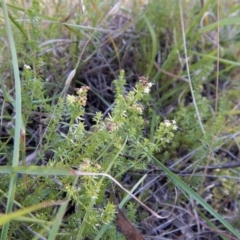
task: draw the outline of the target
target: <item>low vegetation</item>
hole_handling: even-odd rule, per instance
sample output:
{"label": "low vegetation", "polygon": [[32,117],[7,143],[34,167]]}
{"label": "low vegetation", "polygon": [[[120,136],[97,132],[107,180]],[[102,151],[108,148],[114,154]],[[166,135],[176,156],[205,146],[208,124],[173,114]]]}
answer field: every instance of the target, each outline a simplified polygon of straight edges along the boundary
{"label": "low vegetation", "polygon": [[0,64],[0,111],[0,208],[1,212],[0,225],[1,239],[176,239],[240,239],[239,224],[239,169],[240,165],[239,122],[239,7],[235,1],[180,1],[173,0],[125,1],[102,0],[92,1],[7,1],[2,0],[1,5],[0,45],[1,49]]}

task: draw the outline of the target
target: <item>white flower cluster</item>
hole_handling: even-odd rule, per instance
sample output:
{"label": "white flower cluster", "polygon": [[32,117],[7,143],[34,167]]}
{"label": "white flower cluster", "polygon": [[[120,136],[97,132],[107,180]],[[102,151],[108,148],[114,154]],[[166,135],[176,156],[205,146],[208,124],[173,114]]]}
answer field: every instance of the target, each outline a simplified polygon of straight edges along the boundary
{"label": "white flower cluster", "polygon": [[148,78],[149,77],[141,76],[139,79],[140,87],[141,85],[144,89],[144,93],[149,93],[153,84],[153,83],[150,82]]}
{"label": "white flower cluster", "polygon": [[25,64],[24,65],[24,69],[26,69],[30,70],[31,68],[29,65]]}
{"label": "white flower cluster", "polygon": [[149,93],[151,88],[153,84],[152,84],[150,81],[144,89],[144,93]]}
{"label": "white flower cluster", "polygon": [[171,121],[166,119],[164,121],[165,126],[169,127],[172,126],[173,130],[177,130],[178,128],[176,124],[176,121],[174,120]]}
{"label": "white flower cluster", "polygon": [[69,105],[74,105],[76,101],[76,96],[72,95],[69,95],[68,93],[67,97],[67,101]]}

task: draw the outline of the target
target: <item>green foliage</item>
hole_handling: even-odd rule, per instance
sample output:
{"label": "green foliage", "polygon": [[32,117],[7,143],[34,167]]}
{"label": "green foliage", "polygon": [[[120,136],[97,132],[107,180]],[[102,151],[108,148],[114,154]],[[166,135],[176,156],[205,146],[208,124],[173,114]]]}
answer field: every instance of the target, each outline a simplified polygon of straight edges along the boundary
{"label": "green foliage", "polygon": [[[123,70],[118,80],[115,81],[116,99],[112,112],[104,120],[101,114],[97,113],[95,117],[95,124],[90,131],[85,131],[83,120],[84,108],[86,104],[88,88],[84,86],[76,90],[78,95],[68,95],[64,103],[64,99],[59,99],[54,111],[54,118],[49,117],[48,127],[48,131],[45,136],[46,147],[55,151],[54,158],[47,165],[75,167],[84,172],[105,172],[120,178],[126,171],[140,169],[144,168],[149,161],[151,156],[155,151],[159,151],[165,147],[166,143],[171,142],[174,136],[173,131],[177,129],[176,123],[165,120],[161,123],[157,129],[155,138],[151,141],[144,136],[145,126],[143,116],[143,106],[140,101],[148,99],[148,92],[152,85],[147,78],[142,78],[133,90],[128,93],[124,93],[125,78]],[[110,200],[105,198],[104,194],[109,185],[109,181],[105,179],[98,180],[88,176],[84,176],[76,182],[72,177],[63,177],[55,181],[54,178],[44,177],[27,180],[27,190],[23,178],[17,184],[19,192],[16,199],[23,206],[28,206],[36,204],[46,200],[56,200],[62,197],[61,191],[66,192],[67,196],[72,200],[76,210],[68,217],[76,219],[82,223],[80,229],[76,234],[82,237],[88,237],[96,235],[100,228],[105,225],[109,226],[105,234],[108,236],[113,230],[113,223],[115,216],[115,206]],[[44,99],[41,81],[32,81],[31,69],[24,69],[23,100],[23,104],[26,104],[26,113],[36,110],[37,105],[33,105],[37,101],[39,102]],[[62,135],[56,131],[57,127],[62,120],[63,112],[69,121],[63,123],[69,129],[67,135]],[[36,215],[37,218],[42,220],[51,221],[52,209],[39,211]],[[129,213],[133,222],[135,213],[129,204]],[[129,161],[128,157],[129,155],[136,160]],[[62,190],[60,191],[56,183],[60,183]],[[34,89],[34,95],[31,95],[30,89]],[[31,191],[30,195],[26,194]]]}
{"label": "green foliage", "polygon": [[[138,71],[150,75],[151,82],[147,77],[141,77],[135,87],[127,93],[124,88],[126,82],[124,71],[120,71],[120,76],[114,81],[115,99],[111,113],[104,117],[101,112],[96,112],[93,118],[94,123],[91,129],[87,131],[84,122],[85,110],[89,88],[85,85],[76,90],[76,94],[60,95],[55,89],[61,87],[63,70],[65,62],[75,62],[79,55],[77,44],[69,47],[70,57],[59,59],[57,53],[54,59],[47,56],[40,57],[43,50],[39,46],[46,37],[62,37],[63,32],[59,31],[61,24],[53,24],[62,20],[60,2],[55,10],[58,14],[47,29],[42,29],[44,17],[41,2],[34,0],[30,8],[17,10],[11,5],[11,13],[18,15],[19,11],[25,14],[29,20],[20,25],[12,20],[16,28],[14,32],[19,60],[23,67],[21,75],[22,119],[15,119],[23,125],[21,130],[26,129],[26,138],[30,143],[29,151],[36,150],[36,157],[30,164],[42,163],[48,166],[74,168],[83,172],[106,173],[119,180],[129,171],[147,170],[154,158],[157,166],[169,164],[169,158],[174,162],[187,153],[193,156],[186,162],[176,162],[174,169],[181,171],[187,168],[193,172],[189,178],[182,177],[183,180],[201,194],[206,178],[193,175],[196,167],[227,163],[227,160],[219,157],[217,151],[223,147],[230,148],[239,141],[234,134],[239,131],[238,124],[239,81],[235,81],[239,76],[237,68],[240,57],[235,50],[237,35],[232,39],[228,39],[228,27],[221,29],[220,34],[224,39],[221,43],[220,58],[215,58],[217,45],[205,37],[215,33],[202,26],[198,27],[203,15],[209,7],[215,11],[216,2],[210,1],[201,8],[197,4],[190,7],[183,4],[183,9],[187,11],[184,28],[187,45],[183,46],[179,7],[178,1],[171,0],[151,1],[141,16],[136,17],[136,29],[140,37],[135,43],[140,48],[135,51],[139,53],[135,59]],[[11,192],[16,192],[14,200],[8,192],[13,176],[1,175],[1,201],[11,200],[18,208],[25,208],[46,201],[69,200],[69,207],[60,220],[60,226],[55,239],[93,239],[97,236],[103,239],[125,239],[118,231],[115,225],[116,210],[114,202],[115,194],[111,189],[111,181],[104,177],[83,176],[79,178],[68,176],[55,177],[53,171],[53,176],[35,176],[19,175]],[[221,202],[222,196],[239,199],[239,189],[236,181],[239,171],[223,170],[214,170],[215,177],[219,178],[220,187],[213,187],[211,205],[220,213],[225,213],[225,207]],[[57,207],[48,207],[37,211],[31,214],[25,224],[43,237],[47,237],[60,211]],[[93,2],[87,1],[86,7],[95,13],[88,16],[88,21],[97,29],[106,24],[110,4],[100,1]],[[76,20],[78,24],[73,27],[66,24],[74,41],[99,41],[100,31],[82,28],[81,23],[86,15],[81,13]],[[7,164],[11,164],[13,154],[11,141],[14,137],[14,129],[9,128],[8,136],[0,139],[0,156],[6,157]],[[1,89],[13,97],[13,79],[4,73],[10,66],[10,60],[4,62],[0,59],[4,79],[1,83]],[[12,221],[7,235],[11,238],[28,239],[29,232],[20,223]],[[126,208],[128,218],[133,224],[138,225],[137,204],[129,201]],[[189,83],[164,75],[155,67],[155,60],[159,66],[172,73],[183,76],[192,83],[193,91],[189,91]],[[172,176],[172,182],[168,187],[170,192],[176,186],[197,199],[196,193],[190,191]],[[56,82],[48,82],[41,73],[45,66],[50,67],[56,78]],[[14,115],[4,106],[1,110],[1,122],[12,121]],[[35,120],[36,114],[43,130],[36,134],[30,126]],[[19,164],[25,164],[24,138],[22,137]],[[95,43],[89,46],[88,51],[94,51],[103,43]],[[2,54],[9,59],[8,50],[1,44]],[[14,104],[9,97],[4,96],[4,103]],[[221,67],[216,75],[216,63],[219,59]],[[45,152],[55,153],[46,161]],[[216,77],[219,73],[220,88],[216,86]],[[186,201],[186,196],[181,195],[177,202]],[[190,64],[190,76],[186,70],[186,63]],[[31,141],[36,138],[37,146],[32,146]],[[234,26],[231,31],[239,32],[238,28]],[[161,112],[171,120],[159,116]],[[123,197],[124,192],[118,192],[119,197]],[[140,217],[148,217],[144,211]],[[184,47],[190,56],[185,56]],[[197,109],[200,114],[200,120],[197,115]],[[5,34],[0,30],[1,37]],[[145,195],[150,193],[146,190]],[[232,12],[237,10],[232,8]]]}

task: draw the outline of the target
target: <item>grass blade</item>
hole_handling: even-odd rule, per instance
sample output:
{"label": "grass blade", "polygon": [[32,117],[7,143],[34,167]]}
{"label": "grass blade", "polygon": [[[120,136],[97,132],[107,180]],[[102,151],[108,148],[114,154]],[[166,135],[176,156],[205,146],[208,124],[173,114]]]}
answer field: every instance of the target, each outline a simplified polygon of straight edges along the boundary
{"label": "grass blade", "polygon": [[233,234],[240,239],[240,233],[235,229],[225,220],[207,203],[194,191],[184,182],[176,175],[173,173],[158,160],[154,157],[153,158],[153,159],[156,165],[160,167],[169,177],[175,185],[188,194],[201,205],[211,214],[217,219]]}
{"label": "grass blade", "polygon": [[[16,95],[15,103],[15,107],[16,117],[15,124],[14,145],[14,149],[12,162],[12,166],[17,166],[19,162],[19,157],[20,135],[22,122],[21,109],[22,109],[21,102],[21,92],[20,77],[16,49],[10,22],[7,9],[6,2],[3,0],[2,5],[5,23],[7,35],[10,47],[12,57],[12,61],[14,73],[15,85],[15,97]],[[6,213],[10,213],[12,210],[14,199],[15,194],[17,177],[16,173],[11,174],[11,175],[9,187],[8,198]],[[1,235],[1,239],[3,240],[7,239],[7,235],[9,227],[9,222],[3,226],[3,227]]]}

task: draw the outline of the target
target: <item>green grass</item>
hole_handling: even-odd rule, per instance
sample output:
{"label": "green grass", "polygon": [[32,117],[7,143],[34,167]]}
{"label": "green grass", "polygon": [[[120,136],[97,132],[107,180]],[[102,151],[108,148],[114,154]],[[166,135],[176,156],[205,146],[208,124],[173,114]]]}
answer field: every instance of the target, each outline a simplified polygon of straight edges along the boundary
{"label": "green grass", "polygon": [[[2,13],[1,23],[6,31],[1,30],[1,59],[1,127],[5,132],[0,138],[0,199],[2,215],[0,219],[1,239],[103,239],[125,239],[126,233],[120,233],[116,222],[117,204],[137,228],[145,230],[147,236],[155,231],[160,236],[173,239],[184,232],[172,222],[170,228],[163,229],[166,236],[154,226],[154,221],[161,219],[170,221],[173,215],[184,214],[192,219],[193,226],[187,230],[192,234],[202,234],[205,238],[205,226],[211,233],[211,237],[225,239],[240,239],[238,206],[239,152],[239,106],[239,53],[238,49],[239,27],[238,20],[239,10],[233,2],[209,0],[201,6],[201,1],[192,1],[190,5],[183,1],[151,0],[144,8],[139,2],[125,8],[120,14],[130,21],[116,32],[123,37],[118,38],[108,30],[109,24],[116,24],[113,19],[119,6],[115,1],[88,1],[83,9],[80,3],[63,2],[49,3],[34,1],[31,6],[3,0],[1,5]],[[109,76],[114,77],[114,105],[105,88],[99,85],[94,91],[85,87],[91,76],[104,79],[104,86],[109,84]],[[127,82],[135,85],[135,89],[129,89],[126,80],[130,71],[145,77],[146,82]],[[126,55],[130,50],[134,52],[130,70],[125,65]],[[150,214],[154,219],[150,230],[145,226]],[[148,81],[153,83],[150,95],[146,92]],[[95,70],[98,75],[82,75]],[[91,59],[100,61],[92,68]],[[101,112],[88,112],[93,109],[105,109]],[[181,219],[183,229],[189,224]],[[204,197],[207,193],[211,195],[210,201]],[[100,70],[108,68],[108,75]],[[174,120],[179,128],[176,132]],[[8,49],[4,44],[5,40],[8,44]],[[174,231],[169,233],[171,226]],[[125,71],[119,71],[125,66]]]}

